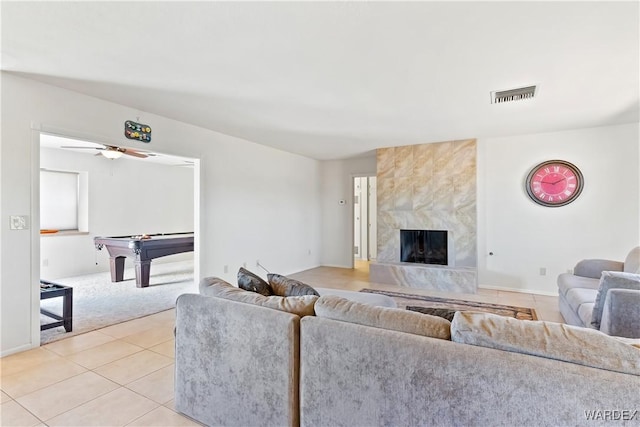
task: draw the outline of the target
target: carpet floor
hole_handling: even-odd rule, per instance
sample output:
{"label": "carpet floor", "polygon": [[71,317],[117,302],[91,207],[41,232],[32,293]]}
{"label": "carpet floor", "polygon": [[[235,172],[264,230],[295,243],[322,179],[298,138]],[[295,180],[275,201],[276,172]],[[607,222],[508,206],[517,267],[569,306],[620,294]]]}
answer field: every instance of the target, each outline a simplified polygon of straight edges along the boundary
{"label": "carpet floor", "polygon": [[364,289],[360,292],[365,292],[386,295],[392,297],[396,302],[399,308],[403,308],[430,314],[428,310],[424,310],[420,308],[437,309],[433,311],[440,313],[446,310],[455,311],[477,311],[493,313],[499,315],[512,317],[525,320],[538,320],[535,309],[531,308],[464,300],[419,295],[395,292],[370,289]]}
{"label": "carpet floor", "polygon": [[[134,268],[125,269],[124,281],[112,283],[109,272],[57,279],[51,282],[73,287],[73,328],[71,332],[66,332],[62,326],[41,331],[41,344],[47,343],[137,318],[174,308],[177,297],[184,293],[198,293],[198,287],[194,280],[192,260],[183,262],[153,264],[151,274],[149,287],[141,288],[136,287]],[[62,298],[53,298],[41,301],[41,307],[58,314],[62,313]],[[41,325],[55,320],[41,315]]]}

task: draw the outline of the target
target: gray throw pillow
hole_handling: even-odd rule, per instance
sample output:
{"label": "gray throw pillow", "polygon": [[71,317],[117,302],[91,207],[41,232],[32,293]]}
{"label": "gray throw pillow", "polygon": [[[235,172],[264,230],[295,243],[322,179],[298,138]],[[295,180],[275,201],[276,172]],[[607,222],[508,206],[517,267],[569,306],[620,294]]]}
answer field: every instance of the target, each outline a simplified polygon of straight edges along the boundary
{"label": "gray throw pillow", "polygon": [[600,279],[598,292],[596,298],[594,307],[592,312],[591,325],[594,329],[600,329],[603,310],[608,290],[614,288],[640,290],[640,274],[636,274],[623,272],[603,271]]}
{"label": "gray throw pillow", "polygon": [[312,287],[300,281],[277,274],[267,274],[269,284],[273,292],[273,294],[286,297],[291,296],[297,296],[312,295],[319,296],[319,293]]}
{"label": "gray throw pillow", "polygon": [[249,291],[256,292],[260,294],[266,296],[270,296],[274,294],[269,284],[261,278],[255,274],[241,267],[238,272],[237,276],[238,284],[239,288]]}
{"label": "gray throw pillow", "polygon": [[443,318],[451,322],[457,310],[452,310],[448,309],[431,307],[411,306],[406,306],[406,310],[418,312],[420,313]]}

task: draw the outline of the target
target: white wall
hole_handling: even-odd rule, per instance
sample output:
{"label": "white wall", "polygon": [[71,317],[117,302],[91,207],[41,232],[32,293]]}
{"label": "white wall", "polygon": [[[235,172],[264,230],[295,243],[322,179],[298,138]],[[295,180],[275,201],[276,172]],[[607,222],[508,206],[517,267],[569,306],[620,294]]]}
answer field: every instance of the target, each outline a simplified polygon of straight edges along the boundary
{"label": "white wall", "polygon": [[[194,231],[194,168],[180,167],[124,157],[116,160],[110,160],[103,157],[43,147],[40,151],[40,167],[55,170],[88,172],[88,213],[89,235],[73,235],[47,234],[41,236],[41,277],[50,280],[59,278],[105,271],[109,271],[109,258],[106,250],[96,251],[93,242],[94,237]],[[155,259],[153,264],[193,259],[193,253],[183,253]],[[133,267],[129,259],[125,266]]]}
{"label": "white wall", "polygon": [[[198,180],[194,185],[200,201],[200,212],[195,212],[196,252],[195,256],[196,278],[215,274],[232,281],[238,268],[244,262],[253,270],[258,259],[272,270],[285,274],[318,266],[320,258],[320,174],[318,161],[284,152],[225,135],[2,72],[1,77],[2,92],[0,170],[1,178],[0,253],[1,355],[39,346],[39,259],[40,247],[38,197],[39,155],[38,142],[39,130],[108,144],[142,148],[140,144],[123,138],[123,124],[125,120],[137,118],[153,128],[153,141],[143,147],[163,153],[200,159],[195,169]],[[30,230],[9,230],[9,215],[25,215],[30,217]],[[224,274],[225,264],[229,272]]]}
{"label": "white wall", "polygon": [[[343,160],[325,161],[321,162],[322,189],[321,194],[322,234],[322,248],[321,261],[322,265],[349,268],[353,267],[353,176],[376,175],[376,155],[365,157]],[[340,199],[347,202],[343,205],[339,204]]]}
{"label": "white wall", "polygon": [[[581,258],[603,258],[623,260],[629,250],[639,244],[640,225],[639,144],[638,124],[499,138],[478,139],[478,221],[479,285],[484,286],[553,294],[557,294],[556,279],[558,275],[572,268]],[[529,199],[524,189],[524,180],[530,169],[539,162],[560,158],[578,166],[584,175],[584,191],[574,202],[563,207],[551,208],[540,206]],[[546,268],[546,276],[540,276],[540,268]]]}
{"label": "white wall", "polygon": [[[640,243],[640,157],[638,124],[625,125],[499,138],[478,139],[478,270],[479,286],[486,287],[557,295],[556,276],[570,269],[582,258],[602,257],[622,260],[629,250]],[[351,268],[352,222],[351,176],[375,172],[375,158],[322,162],[323,264]],[[537,163],[554,158],[570,161],[579,167],[584,174],[585,186],[579,198],[569,205],[558,208],[545,208],[529,200],[524,187],[524,180],[529,170]],[[339,199],[347,199],[347,206],[338,205]],[[540,268],[546,268],[546,276],[540,276]]]}
{"label": "white wall", "polygon": [[[319,196],[320,186],[318,161],[253,144],[247,144],[237,139],[234,144],[226,144],[213,147],[207,155],[207,162],[211,167],[203,168],[203,180],[208,186],[202,209],[204,215],[211,215],[210,219],[204,222],[210,227],[202,239],[212,239],[208,247],[212,250],[202,262],[204,276],[215,274],[235,283],[237,270],[244,263],[251,270],[265,277],[265,272],[256,266],[257,260],[272,272],[287,274],[315,267],[320,264],[320,215]],[[228,274],[222,274],[225,264],[230,269]]]}

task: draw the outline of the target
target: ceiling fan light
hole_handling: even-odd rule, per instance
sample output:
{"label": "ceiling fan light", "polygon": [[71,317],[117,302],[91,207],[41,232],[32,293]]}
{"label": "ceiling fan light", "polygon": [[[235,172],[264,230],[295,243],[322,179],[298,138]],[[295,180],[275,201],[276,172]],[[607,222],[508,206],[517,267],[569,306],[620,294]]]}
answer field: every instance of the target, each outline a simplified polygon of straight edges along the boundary
{"label": "ceiling fan light", "polygon": [[120,158],[123,154],[122,152],[115,150],[105,150],[101,151],[101,153],[103,156],[109,159],[116,159]]}

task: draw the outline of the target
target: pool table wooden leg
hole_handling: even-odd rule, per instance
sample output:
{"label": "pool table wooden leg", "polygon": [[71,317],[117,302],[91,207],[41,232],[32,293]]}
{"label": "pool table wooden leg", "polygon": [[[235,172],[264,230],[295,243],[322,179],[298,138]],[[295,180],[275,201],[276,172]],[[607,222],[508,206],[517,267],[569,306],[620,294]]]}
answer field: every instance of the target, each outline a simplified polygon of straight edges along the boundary
{"label": "pool table wooden leg", "polygon": [[143,261],[135,260],[135,266],[136,286],[141,288],[142,287],[149,287],[150,270],[151,260],[147,260]]}
{"label": "pool table wooden leg", "polygon": [[125,262],[125,257],[122,256],[110,257],[110,266],[111,278],[112,282],[118,282],[123,281],[124,270]]}

